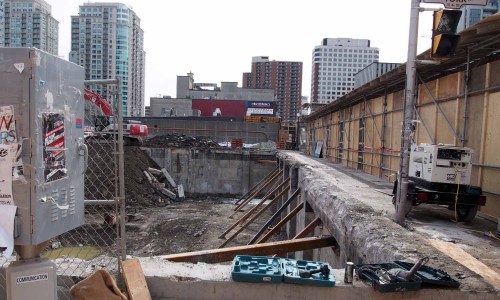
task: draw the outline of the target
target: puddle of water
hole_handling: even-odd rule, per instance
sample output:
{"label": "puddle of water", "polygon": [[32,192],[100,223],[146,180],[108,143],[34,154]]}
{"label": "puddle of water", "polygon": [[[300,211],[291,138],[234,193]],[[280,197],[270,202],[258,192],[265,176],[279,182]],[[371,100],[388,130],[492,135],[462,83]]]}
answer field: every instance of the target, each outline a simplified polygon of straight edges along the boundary
{"label": "puddle of water", "polygon": [[42,254],[42,257],[47,258],[51,260],[56,260],[54,259],[65,257],[69,257],[78,258],[84,260],[90,260],[96,257],[102,253],[101,249],[94,246],[83,246],[81,247],[64,247],[52,250],[47,251]]}

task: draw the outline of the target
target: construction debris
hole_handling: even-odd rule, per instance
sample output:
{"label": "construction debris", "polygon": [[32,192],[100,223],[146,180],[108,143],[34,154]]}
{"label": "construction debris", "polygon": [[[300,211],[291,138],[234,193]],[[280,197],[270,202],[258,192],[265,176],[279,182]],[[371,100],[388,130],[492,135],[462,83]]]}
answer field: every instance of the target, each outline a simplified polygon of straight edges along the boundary
{"label": "construction debris", "polygon": [[175,134],[169,134],[158,136],[145,140],[143,144],[144,147],[161,148],[221,148],[221,146],[209,137],[203,136],[194,137],[190,136]]}
{"label": "construction debris", "polygon": [[184,198],[184,191],[182,187],[180,194],[177,185],[165,168],[163,168],[160,170],[153,168],[149,167],[148,169],[143,172],[151,185],[157,190],[161,193],[169,197],[170,199],[175,200],[178,194],[180,198]]}

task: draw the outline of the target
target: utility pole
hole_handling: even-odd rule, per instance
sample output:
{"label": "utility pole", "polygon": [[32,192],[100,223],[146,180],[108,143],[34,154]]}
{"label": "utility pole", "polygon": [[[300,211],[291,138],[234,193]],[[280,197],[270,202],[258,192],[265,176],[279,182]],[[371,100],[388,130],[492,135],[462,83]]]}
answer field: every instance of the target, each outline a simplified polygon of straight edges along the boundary
{"label": "utility pole", "polygon": [[395,218],[397,223],[402,224],[404,223],[406,212],[409,211],[406,206],[413,205],[407,201],[408,183],[409,162],[411,142],[412,122],[414,116],[415,104],[416,65],[418,32],[418,24],[420,8],[420,0],[411,0],[411,8],[408,51],[406,67],[406,82],[404,110],[402,129],[402,136],[400,154],[400,168],[398,178],[398,186],[395,207]]}

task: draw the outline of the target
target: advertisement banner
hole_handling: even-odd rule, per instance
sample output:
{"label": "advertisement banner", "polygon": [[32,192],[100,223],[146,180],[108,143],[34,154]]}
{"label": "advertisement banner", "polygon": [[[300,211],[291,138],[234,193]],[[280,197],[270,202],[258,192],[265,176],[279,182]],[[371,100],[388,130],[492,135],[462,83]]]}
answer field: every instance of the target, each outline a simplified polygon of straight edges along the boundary
{"label": "advertisement banner", "polygon": [[274,111],[273,109],[259,108],[248,108],[247,111],[247,116],[258,115],[274,115]]}

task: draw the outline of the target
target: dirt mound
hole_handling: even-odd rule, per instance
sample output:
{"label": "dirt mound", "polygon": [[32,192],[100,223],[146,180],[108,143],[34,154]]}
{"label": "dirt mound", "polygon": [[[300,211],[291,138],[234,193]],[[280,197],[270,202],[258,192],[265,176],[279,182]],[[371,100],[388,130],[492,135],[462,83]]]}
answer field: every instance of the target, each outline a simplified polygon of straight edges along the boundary
{"label": "dirt mound", "polygon": [[148,181],[143,172],[150,167],[153,168],[160,169],[158,165],[143,151],[138,147],[130,146],[125,148],[125,185],[126,205],[130,207],[140,207],[165,206],[169,201],[168,197],[158,192]]}
{"label": "dirt mound", "polygon": [[166,148],[172,148],[170,147],[179,148],[221,148],[221,146],[216,142],[209,137],[203,136],[194,137],[190,136],[175,134],[168,134],[166,135],[156,136],[152,138],[148,139],[143,142],[143,147]]}

